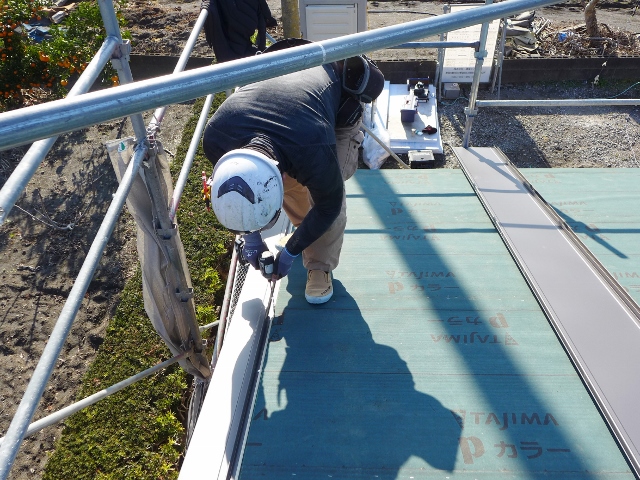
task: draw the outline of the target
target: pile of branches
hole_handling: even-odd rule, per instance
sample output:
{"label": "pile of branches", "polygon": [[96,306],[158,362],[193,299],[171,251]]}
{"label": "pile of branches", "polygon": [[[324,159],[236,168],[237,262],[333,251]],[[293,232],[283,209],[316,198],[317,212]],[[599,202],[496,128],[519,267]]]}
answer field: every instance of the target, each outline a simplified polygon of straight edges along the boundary
{"label": "pile of branches", "polygon": [[596,38],[587,35],[585,24],[574,26],[568,26],[550,29],[548,25],[537,34],[537,45],[543,56],[551,56],[589,57],[598,56],[609,57],[632,56],[640,56],[640,38],[638,34],[610,28],[607,24],[599,24],[599,34]]}

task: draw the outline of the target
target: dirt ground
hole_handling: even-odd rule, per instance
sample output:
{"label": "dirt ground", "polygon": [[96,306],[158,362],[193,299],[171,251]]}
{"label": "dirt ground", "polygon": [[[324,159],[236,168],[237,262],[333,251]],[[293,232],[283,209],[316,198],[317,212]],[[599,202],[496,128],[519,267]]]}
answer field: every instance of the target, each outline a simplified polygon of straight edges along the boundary
{"label": "dirt ground", "polygon": [[[0,433],[5,433],[80,269],[118,185],[103,142],[133,135],[129,120],[116,120],[62,136],[44,161],[0,230],[0,250],[2,258],[0,275]],[[34,421],[74,402],[77,388],[103,340],[106,326],[117,305],[119,294],[136,267],[137,257],[134,225],[130,215],[123,215],[117,223],[99,267],[90,286],[36,414]],[[10,479],[40,479],[47,458],[62,430],[62,426],[52,426],[26,439],[23,443],[11,473]],[[182,127],[191,114],[192,104],[170,106],[163,123],[162,140],[167,152],[174,152],[181,139]],[[26,153],[27,147],[0,153],[0,184],[5,182],[10,169]]]}
{"label": "dirt ground", "polygon": [[[41,166],[0,231],[0,251],[2,256],[0,290],[0,435],[6,431],[109,204],[117,185],[104,145],[104,141],[131,135],[130,121],[115,120],[63,136]],[[471,144],[499,146],[520,167],[640,166],[640,109],[636,107],[616,108],[603,107],[596,110],[491,110],[478,116]],[[117,304],[119,292],[136,267],[135,235],[131,218],[125,214],[117,224],[100,266],[92,282],[39,407],[36,419],[72,403],[81,378],[103,340],[106,325]],[[178,55],[200,11],[200,1],[131,0],[126,13],[133,36],[133,53]],[[48,428],[26,440],[21,448],[10,479],[40,479],[47,457],[62,429],[58,426]],[[376,28],[442,13],[443,2],[384,1],[370,3],[369,27]],[[621,92],[616,85],[601,87],[586,83],[568,87],[503,85],[502,98],[577,98],[614,96]],[[461,145],[466,102],[460,101],[440,106],[441,133],[446,146]],[[185,121],[192,114],[189,103],[169,107],[159,136],[170,155],[178,144]],[[638,32],[640,15],[633,16],[633,8],[599,10],[598,21],[629,32]],[[584,22],[580,8],[574,7],[543,8],[538,14],[560,25],[574,25]],[[26,151],[26,147],[0,153],[0,184],[4,182]],[[447,147],[438,162],[439,167],[455,168],[457,163]],[[194,54],[201,56],[212,56],[202,33]],[[281,20],[280,0],[268,0],[274,17]],[[374,58],[400,58],[398,51],[373,53]],[[479,97],[490,98],[492,94],[484,89]],[[434,52],[415,52],[427,59]],[[279,28],[271,32],[277,38],[282,37]]]}
{"label": "dirt ground", "polygon": [[[125,14],[131,25],[136,25],[132,30],[133,53],[179,55],[201,10],[201,2],[189,0],[131,0]],[[394,1],[369,1],[368,16],[368,29],[375,29],[426,18],[442,14],[446,2],[434,2],[406,0]],[[601,0],[597,16],[598,22],[616,30],[640,33],[640,12],[636,13],[638,0],[607,1]],[[550,32],[559,29],[584,23],[583,9],[577,0],[572,0],[564,4],[543,8],[536,11],[536,18],[550,19],[551,23],[546,30]],[[414,51],[389,50],[382,52],[371,52],[373,59],[393,59],[414,58],[435,59],[436,51],[432,49],[421,49]],[[281,18],[282,14],[280,0],[267,0],[272,14],[279,22],[279,26],[268,31],[276,39],[283,38]],[[202,33],[193,51],[193,55],[207,57],[213,55]],[[425,41],[436,41],[440,39],[436,36],[424,38]]]}

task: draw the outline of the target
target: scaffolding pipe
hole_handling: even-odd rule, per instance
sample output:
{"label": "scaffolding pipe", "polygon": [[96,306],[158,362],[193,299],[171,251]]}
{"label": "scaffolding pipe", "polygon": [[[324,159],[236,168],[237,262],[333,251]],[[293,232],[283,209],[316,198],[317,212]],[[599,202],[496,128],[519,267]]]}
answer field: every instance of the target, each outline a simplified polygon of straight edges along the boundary
{"label": "scaffolding pipe", "polygon": [[[133,78],[130,67],[129,60],[129,55],[131,47],[129,40],[123,42],[117,17],[113,5],[112,0],[99,0],[98,5],[107,35],[115,38],[120,42],[110,59],[112,65],[116,70],[121,84],[129,84],[133,83]],[[130,120],[138,142],[147,141],[147,136],[146,129],[142,115],[138,113],[130,116]],[[67,98],[62,101],[67,101]]]}
{"label": "scaffolding pipe", "polygon": [[227,319],[230,309],[233,290],[233,286],[235,282],[239,261],[238,249],[234,247],[241,238],[238,234],[235,239],[226,286],[219,318],[219,326],[211,362],[211,368],[214,369],[217,363],[218,358],[220,354],[224,337],[226,331]]}
{"label": "scaffolding pipe", "polygon": [[[131,118],[134,129],[140,141],[137,145],[132,160],[125,173],[104,218],[55,325],[45,348],[5,436],[5,440],[0,447],[0,479],[5,480],[9,473],[27,429],[41,398],[70,330],[79,310],[85,294],[92,279],[133,183],[133,180],[148,152],[148,146],[145,128],[141,114]],[[125,81],[133,82],[128,61],[129,43],[123,43],[115,10],[111,0],[97,0],[107,37],[115,39],[117,43],[112,52],[111,62]],[[86,96],[80,95],[58,101],[64,103]],[[44,121],[53,122],[53,119],[45,118]],[[22,109],[15,112],[21,113]]]}
{"label": "scaffolding pipe", "polygon": [[436,41],[433,42],[412,42],[404,43],[390,48],[393,49],[402,49],[425,48],[462,48],[466,47],[471,48],[477,48],[480,42],[458,42]]}
{"label": "scaffolding pipe", "polygon": [[401,168],[408,169],[411,167],[400,159],[398,155],[397,155],[377,136],[363,123],[360,127],[375,140],[398,164]]}
{"label": "scaffolding pipe", "polygon": [[[188,39],[175,67],[172,73],[177,73],[185,70],[187,63],[208,15],[208,9],[202,9]],[[147,130],[153,135],[159,130],[166,111],[166,106],[162,106],[155,110],[153,117]]]}
{"label": "scaffolding pipe", "polygon": [[640,105],[640,99],[562,99],[540,100],[478,100],[476,103],[477,107],[572,107],[595,106],[633,106]]}
{"label": "scaffolding pipe", "polygon": [[[34,143],[14,170],[0,191],[0,226],[4,223],[15,203],[42,162],[59,137],[55,136],[35,142]],[[119,44],[118,38],[108,36],[85,70],[78,79],[67,95],[68,98],[88,92],[104,67],[110,59],[112,54]]]}
{"label": "scaffolding pipe", "polygon": [[[442,83],[441,80],[443,71],[444,55],[445,49],[441,48],[438,48],[436,64],[435,82],[437,93],[437,100],[439,101],[441,98]],[[443,13],[446,14],[450,13],[451,6],[446,3],[443,7]],[[446,36],[446,32],[441,32],[439,38],[440,38],[440,42],[444,43]]]}
{"label": "scaffolding pipe", "polygon": [[169,205],[169,216],[171,221],[174,221],[183,191],[188,179],[189,173],[200,142],[201,135],[206,125],[207,118],[215,95],[209,94],[205,101],[192,139],[182,167],[174,189],[173,196]]}
{"label": "scaffolding pipe", "polygon": [[[98,402],[136,382],[145,378],[156,372],[176,363],[189,355],[189,352],[184,352],[150,368],[102,390],[39,420],[30,425],[24,435],[26,437],[47,427],[55,424],[65,419],[81,410]],[[0,446],[4,441],[4,436],[0,440]]]}
{"label": "scaffolding pipe", "polygon": [[498,85],[498,100],[500,97],[500,92],[503,61],[504,59],[504,52],[506,40],[507,19],[505,17],[501,22],[501,37],[497,60],[496,65],[494,71],[491,87],[491,93],[493,93],[495,88],[496,81],[498,77],[498,72],[500,79]]}
{"label": "scaffolding pipe", "polygon": [[147,149],[146,145],[140,145],[135,152],[109,207],[104,219],[90,248],[76,280],[68,296],[39,361],[27,386],[26,390],[0,447],[0,478],[4,480],[8,475],[23,438],[39,402],[77,314],[115,225],[118,219],[139,168],[147,154]]}
{"label": "scaffolding pipe", "polygon": [[500,64],[498,82],[498,92],[497,96],[500,100],[501,92],[501,86],[503,69],[504,53],[506,42],[506,28],[507,18],[503,19],[504,24],[503,28],[505,28],[505,32],[502,36],[501,41],[499,62]]}
{"label": "scaffolding pipe", "polygon": [[219,325],[219,320],[217,320],[215,321],[210,323],[199,327],[200,332],[203,332]]}
{"label": "scaffolding pipe", "polygon": [[[133,82],[133,78],[129,63],[129,51],[130,45],[127,43],[121,45],[121,51],[122,57],[111,59],[111,63],[116,70],[121,83],[125,85],[132,84]],[[148,142],[147,137],[147,131],[142,114],[138,112],[139,113],[133,113],[129,116],[135,135],[137,142]]]}
{"label": "scaffolding pipe", "polygon": [[164,105],[187,101],[216,92],[332,62],[364,53],[383,49],[424,37],[489,21],[551,4],[557,0],[510,0],[500,3],[349,35],[262,55],[237,60],[163,76],[84,95],[70,99],[59,100],[0,114],[0,150],[24,144],[28,142],[141,112]]}
{"label": "scaffolding pipe", "polygon": [[[469,144],[471,129],[474,119],[477,113],[476,103],[483,63],[485,58],[487,57],[486,42],[488,34],[489,22],[484,22],[481,27],[480,38],[479,40],[480,44],[478,50],[475,54],[476,60],[468,107],[465,108],[466,119],[465,130],[462,143],[464,148],[468,148]],[[486,0],[486,6],[489,6],[493,0]],[[484,7],[480,7],[476,9],[483,8]]]}

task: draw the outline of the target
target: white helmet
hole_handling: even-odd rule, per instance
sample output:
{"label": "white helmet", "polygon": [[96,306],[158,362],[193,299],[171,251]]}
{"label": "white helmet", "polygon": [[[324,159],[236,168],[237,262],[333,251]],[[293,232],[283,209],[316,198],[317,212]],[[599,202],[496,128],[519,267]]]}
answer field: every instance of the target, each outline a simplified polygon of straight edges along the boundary
{"label": "white helmet", "polygon": [[222,156],[215,166],[211,181],[211,201],[214,212],[220,222],[227,228],[236,233],[250,233],[271,227],[277,220],[282,207],[284,191],[284,187],[282,177],[276,163],[260,152],[248,149],[235,149]]}

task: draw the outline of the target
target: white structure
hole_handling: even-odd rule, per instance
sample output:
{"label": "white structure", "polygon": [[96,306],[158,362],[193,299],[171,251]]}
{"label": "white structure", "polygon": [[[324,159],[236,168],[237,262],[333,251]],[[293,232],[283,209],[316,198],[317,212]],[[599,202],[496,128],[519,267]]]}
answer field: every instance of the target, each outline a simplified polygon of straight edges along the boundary
{"label": "white structure", "polygon": [[[475,66],[475,50],[468,48],[450,48],[445,50],[442,69],[441,82],[472,83]],[[490,82],[491,71],[494,59],[494,54],[496,47],[500,21],[498,18],[489,23],[489,27],[486,44],[486,51],[488,52],[484,59],[480,80],[481,84]],[[479,24],[448,32],[446,36],[446,41],[477,42],[480,38],[481,25]],[[451,13],[453,13],[476,7],[480,5],[454,5],[450,7]]]}
{"label": "white structure", "polygon": [[367,30],[367,5],[366,0],[299,0],[300,24],[303,38],[313,41],[320,41]]}

